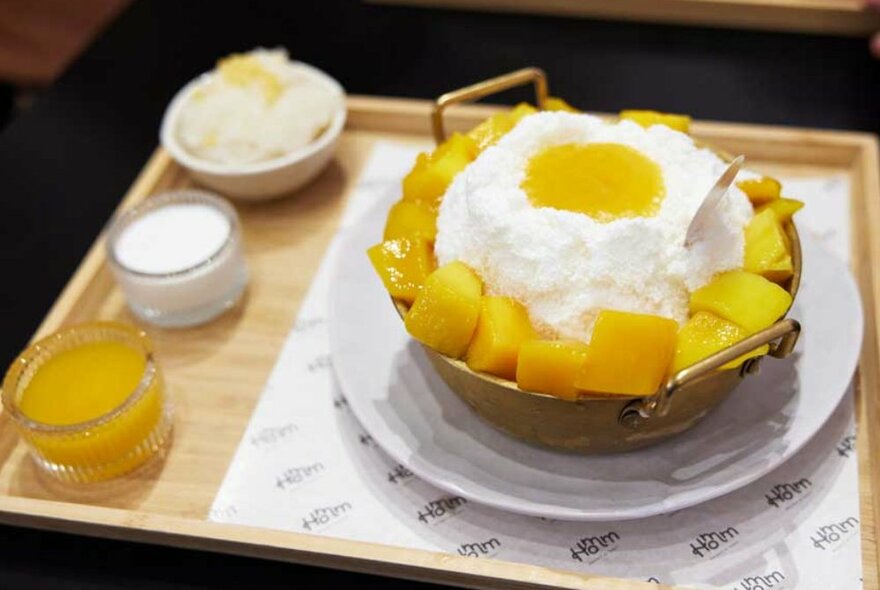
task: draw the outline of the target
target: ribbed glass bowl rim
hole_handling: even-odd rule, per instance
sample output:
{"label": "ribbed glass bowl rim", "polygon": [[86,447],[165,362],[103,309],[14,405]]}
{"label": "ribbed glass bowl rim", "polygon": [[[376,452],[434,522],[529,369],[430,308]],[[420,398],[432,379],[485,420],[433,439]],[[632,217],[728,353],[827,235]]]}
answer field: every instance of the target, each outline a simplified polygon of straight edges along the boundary
{"label": "ribbed glass bowl rim", "polygon": [[[104,425],[124,414],[139,401],[156,381],[158,373],[153,354],[152,343],[144,331],[130,325],[113,321],[92,321],[60,330],[29,345],[13,362],[5,374],[0,395],[3,407],[18,425],[30,431],[53,435],[78,434]],[[46,353],[52,355],[54,349],[63,350],[63,342],[84,333],[106,334],[108,332],[115,332],[139,347],[146,361],[144,371],[136,387],[123,402],[110,411],[95,418],[86,421],[61,425],[49,424],[32,419],[20,410],[17,400],[23,374],[28,366],[38,355]]]}
{"label": "ribbed glass bowl rim", "polygon": [[[116,215],[111,222],[107,233],[106,246],[107,259],[112,268],[122,273],[147,279],[160,280],[185,276],[211,266],[216,261],[227,255],[238,241],[240,233],[240,222],[235,209],[230,203],[218,195],[201,189],[181,189],[163,192],[149,197],[142,202]],[[124,230],[135,221],[151,212],[172,204],[200,204],[213,207],[220,211],[230,224],[230,231],[226,238],[216,251],[201,261],[186,268],[165,273],[151,273],[130,268],[118,259],[115,249],[116,242]]]}

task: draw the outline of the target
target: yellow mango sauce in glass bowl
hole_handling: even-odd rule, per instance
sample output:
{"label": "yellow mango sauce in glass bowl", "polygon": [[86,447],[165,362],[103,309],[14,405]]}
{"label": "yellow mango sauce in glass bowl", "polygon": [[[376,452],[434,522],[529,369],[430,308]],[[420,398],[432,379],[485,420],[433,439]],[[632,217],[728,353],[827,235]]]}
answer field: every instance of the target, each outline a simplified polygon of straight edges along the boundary
{"label": "yellow mango sauce in glass bowl", "polygon": [[[662,152],[639,148],[642,135],[668,137],[718,163],[724,160],[690,141],[687,117],[646,111],[623,111],[618,123],[601,123],[590,117],[596,138],[586,142],[566,139],[581,116],[561,100],[550,98],[543,107],[570,114],[544,117],[542,124],[556,139],[543,146],[522,129],[538,126],[537,110],[524,104],[491,117],[466,134],[453,134],[431,153],[421,154],[402,184],[402,198],[390,209],[382,241],[367,252],[411,335],[423,345],[434,368],[449,387],[491,424],[525,441],[568,451],[591,453],[626,451],[653,444],[692,427],[754,370],[761,355],[787,356],[800,330],[796,321],[784,319],[798,290],[802,255],[792,216],[803,204],[783,197],[777,180],[752,175],[737,184],[740,211],[727,243],[713,245],[728,260],[699,270],[705,274],[692,288],[666,286],[664,272],[627,278],[627,260],[650,259],[659,250],[670,251],[670,268],[680,263],[683,247],[667,248],[668,234],[650,220],[671,218],[681,226],[693,217],[693,206],[686,219],[663,200],[681,191]],[[559,308],[548,307],[529,283],[550,284],[580,271],[597,285],[595,299],[608,301],[605,285],[618,274],[632,284],[621,290],[620,302],[580,309],[562,296]],[[571,223],[586,223],[606,250],[596,260],[607,267],[605,276],[581,259],[576,248],[558,246],[553,234],[564,234]],[[513,224],[493,225],[503,209],[496,184],[478,195],[474,186],[486,178],[489,159],[496,163],[499,182],[520,199]],[[521,236],[544,223],[543,243],[479,241],[473,234]],[[521,170],[506,168],[504,150],[514,153],[513,139],[492,147],[515,128],[526,155]],[[636,247],[615,259],[616,234],[630,230]],[[445,217],[438,233],[438,215],[443,204]],[[455,180],[467,168],[470,175]]]}
{"label": "yellow mango sauce in glass bowl", "polygon": [[62,330],[31,345],[11,365],[3,381],[2,403],[38,466],[51,477],[67,482],[83,483],[101,481],[122,475],[136,469],[164,451],[170,440],[172,424],[171,407],[167,398],[161,372],[154,358],[151,342],[143,332],[131,326],[115,322],[92,322]]}

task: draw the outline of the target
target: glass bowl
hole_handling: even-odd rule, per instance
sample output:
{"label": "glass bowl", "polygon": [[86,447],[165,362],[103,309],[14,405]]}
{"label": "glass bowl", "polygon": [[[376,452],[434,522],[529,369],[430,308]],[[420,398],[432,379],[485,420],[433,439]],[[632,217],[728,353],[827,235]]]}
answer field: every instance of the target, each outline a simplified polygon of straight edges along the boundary
{"label": "glass bowl", "polygon": [[[136,316],[146,322],[163,327],[187,327],[207,322],[235,306],[242,296],[248,283],[248,272],[245,260],[239,220],[235,210],[226,200],[206,191],[189,189],[166,192],[149,198],[142,203],[120,214],[111,224],[106,242],[108,262],[118,284],[124,293],[129,307]],[[169,272],[146,272],[126,265],[117,253],[117,246],[126,229],[144,217],[160,209],[175,205],[198,205],[210,208],[222,215],[229,224],[229,232],[221,246],[197,262]]]}
{"label": "glass bowl", "polygon": [[[164,452],[170,440],[172,428],[172,407],[166,395],[162,374],[154,358],[152,344],[144,332],[125,324],[114,322],[92,322],[61,330],[29,346],[11,365],[3,381],[2,403],[36,463],[44,472],[57,479],[69,482],[95,482],[119,476],[131,471]],[[101,342],[115,342],[123,344],[143,355],[144,369],[136,387],[112,410],[89,420],[68,424],[49,424],[32,419],[21,410],[22,398],[33,378],[46,363],[60,354],[83,345]]]}

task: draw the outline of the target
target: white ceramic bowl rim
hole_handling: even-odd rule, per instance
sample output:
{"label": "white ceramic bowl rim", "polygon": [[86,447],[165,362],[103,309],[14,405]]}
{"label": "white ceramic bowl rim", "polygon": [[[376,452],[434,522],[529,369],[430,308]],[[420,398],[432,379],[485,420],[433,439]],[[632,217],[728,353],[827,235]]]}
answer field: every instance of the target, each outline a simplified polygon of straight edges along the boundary
{"label": "white ceramic bowl rim", "polygon": [[186,167],[197,172],[202,172],[220,176],[239,176],[245,174],[254,174],[275,170],[306,159],[333,142],[343,129],[346,120],[345,91],[337,81],[322,71],[304,62],[290,61],[291,65],[339,94],[342,99],[342,103],[326,129],[313,141],[287,154],[269,160],[236,166],[227,165],[209,161],[196,157],[183,148],[178,141],[174,132],[178,116],[192,93],[199,87],[211,80],[217,74],[214,70],[202,74],[185,85],[174,97],[164,113],[160,129],[160,142],[173,158]]}

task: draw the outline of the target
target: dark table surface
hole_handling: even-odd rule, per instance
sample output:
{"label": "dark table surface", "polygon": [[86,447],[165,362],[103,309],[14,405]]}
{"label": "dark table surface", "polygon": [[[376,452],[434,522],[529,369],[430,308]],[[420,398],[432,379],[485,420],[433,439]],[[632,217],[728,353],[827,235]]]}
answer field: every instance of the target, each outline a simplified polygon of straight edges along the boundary
{"label": "dark table surface", "polygon": [[[870,60],[864,39],[765,33],[372,6],[350,1],[299,2],[274,0],[225,2],[143,0],[134,3],[48,91],[44,92],[0,134],[0,257],[4,276],[0,293],[0,360],[5,364],[23,347],[156,144],[158,123],[167,101],[184,82],[211,67],[218,56],[259,46],[285,46],[293,57],[313,64],[336,76],[350,93],[426,97],[529,64],[547,69],[553,91],[581,108],[604,111],[641,106],[691,114],[698,118],[872,131],[880,130],[880,63]],[[260,586],[271,588],[303,584],[409,586],[413,583],[240,558],[0,527],[0,587],[177,588]]]}

